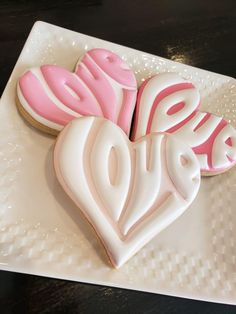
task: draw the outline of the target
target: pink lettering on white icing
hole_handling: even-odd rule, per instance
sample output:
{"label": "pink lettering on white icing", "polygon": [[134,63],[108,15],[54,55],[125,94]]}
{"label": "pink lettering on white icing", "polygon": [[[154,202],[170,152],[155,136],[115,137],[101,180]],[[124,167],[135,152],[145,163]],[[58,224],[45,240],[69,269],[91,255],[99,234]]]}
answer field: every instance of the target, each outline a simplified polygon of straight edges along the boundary
{"label": "pink lettering on white icing", "polygon": [[[139,91],[136,111],[135,113],[134,124],[131,139],[136,140],[140,137],[153,132],[165,132],[175,134],[180,139],[189,145],[194,151],[200,163],[202,172],[212,174],[221,172],[232,166],[236,163],[236,157],[234,153],[236,146],[234,139],[235,134],[235,130],[232,126],[228,128],[229,124],[223,119],[213,114],[199,111],[200,94],[192,84],[184,80],[175,73],[164,73],[155,76],[143,83]],[[227,137],[221,135],[227,127]]]}

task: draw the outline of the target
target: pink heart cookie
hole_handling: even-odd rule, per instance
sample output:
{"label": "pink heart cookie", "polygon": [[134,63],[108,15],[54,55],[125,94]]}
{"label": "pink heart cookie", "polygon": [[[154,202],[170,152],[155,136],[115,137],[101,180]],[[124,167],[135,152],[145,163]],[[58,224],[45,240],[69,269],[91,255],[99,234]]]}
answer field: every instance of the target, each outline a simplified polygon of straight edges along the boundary
{"label": "pink heart cookie", "polygon": [[172,133],[191,147],[195,153],[200,163],[202,175],[214,175],[225,171],[233,166],[236,162],[236,130],[226,120],[211,113],[199,111],[200,99],[200,94],[193,84],[183,79],[174,73],[163,73],[155,76],[143,83],[139,91],[131,139],[136,140],[151,132],[163,132]]}
{"label": "pink heart cookie", "polygon": [[162,133],[154,133],[144,137],[134,143],[130,141],[124,132],[110,121],[102,118],[84,117],[74,120],[63,129],[56,143],[54,154],[54,163],[57,177],[63,188],[82,211],[85,216],[92,225],[103,243],[113,265],[118,268],[123,264],[157,234],[180,216],[193,201],[198,191],[200,183],[200,171],[199,164],[192,150],[174,136]]}
{"label": "pink heart cookie", "polygon": [[27,120],[47,132],[56,134],[69,122],[76,117],[89,115],[105,117],[117,124],[123,129],[126,134],[129,134],[133,112],[136,100],[137,86],[136,80],[133,73],[119,56],[105,49],[91,49],[79,60],[74,73],[55,65],[46,65],[28,70],[20,77],[17,88],[17,93],[19,101],[19,110]]}

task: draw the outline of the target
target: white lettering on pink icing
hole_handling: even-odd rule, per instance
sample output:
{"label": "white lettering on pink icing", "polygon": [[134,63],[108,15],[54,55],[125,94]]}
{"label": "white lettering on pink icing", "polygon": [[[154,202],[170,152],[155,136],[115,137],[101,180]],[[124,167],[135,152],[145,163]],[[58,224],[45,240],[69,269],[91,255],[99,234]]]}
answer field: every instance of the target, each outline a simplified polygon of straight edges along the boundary
{"label": "white lettering on pink icing", "polygon": [[104,49],[93,49],[86,53],[79,62],[74,73],[60,67],[52,65],[44,65],[39,68],[34,68],[29,70],[20,77],[18,84],[18,96],[21,103],[25,110],[31,114],[33,110],[33,117],[41,123],[52,128],[61,129],[76,116],[91,115],[98,116],[102,116],[116,123],[129,135],[131,121],[136,99],[137,85],[135,77],[133,73],[123,61],[120,57],[109,51]]}

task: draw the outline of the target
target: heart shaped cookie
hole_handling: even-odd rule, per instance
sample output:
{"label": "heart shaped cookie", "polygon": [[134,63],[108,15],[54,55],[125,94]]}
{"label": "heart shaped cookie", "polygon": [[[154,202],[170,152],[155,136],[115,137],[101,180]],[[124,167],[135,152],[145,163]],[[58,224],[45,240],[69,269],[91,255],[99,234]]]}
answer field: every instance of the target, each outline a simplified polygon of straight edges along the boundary
{"label": "heart shaped cookie", "polygon": [[154,133],[144,137],[134,143],[130,141],[126,135],[118,126],[103,118],[89,117],[84,117],[74,120],[68,124],[60,134],[56,143],[54,154],[54,163],[57,177],[63,188],[82,211],[85,216],[92,225],[104,245],[112,263],[116,267],[121,266],[150,240],[183,213],[193,201],[198,191],[200,183],[200,171],[199,164],[192,150],[174,136],[162,133]]}
{"label": "heart shaped cookie", "polygon": [[105,49],[92,49],[85,54],[78,63],[74,73],[55,65],[43,65],[26,71],[20,78],[17,85],[18,105],[19,110],[28,121],[36,127],[48,133],[55,135],[69,122],[76,117],[89,115],[96,116],[102,116],[112,121],[120,126],[126,134],[129,134],[133,112],[136,100],[137,86],[136,80],[133,73],[119,56]]}
{"label": "heart shaped cookie", "polygon": [[172,133],[191,147],[195,153],[199,161],[201,168],[202,175],[212,175],[221,173],[232,167],[236,162],[236,130],[226,120],[211,113],[199,111],[200,97],[198,90],[194,87],[192,83],[186,81],[174,73],[163,73],[155,76],[143,83],[139,91],[134,121],[134,125],[131,138],[135,140],[151,132],[163,132]]}

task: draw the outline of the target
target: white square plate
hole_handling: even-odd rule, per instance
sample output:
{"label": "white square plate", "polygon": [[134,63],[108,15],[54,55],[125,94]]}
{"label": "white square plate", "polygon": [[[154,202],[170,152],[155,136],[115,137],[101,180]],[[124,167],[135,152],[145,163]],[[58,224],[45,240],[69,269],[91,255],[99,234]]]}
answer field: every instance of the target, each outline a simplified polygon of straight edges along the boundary
{"label": "white square plate", "polygon": [[200,89],[202,100],[202,108],[222,115],[236,127],[236,84],[234,79],[177,63],[155,56],[84,35],[38,21],[33,28],[18,60],[1,99],[0,110],[0,269],[112,286],[205,300],[236,304],[236,207],[235,203],[236,187],[236,167],[222,175],[203,179],[198,197],[185,214],[160,234],[119,270],[112,269],[107,263],[107,259],[102,247],[90,227],[72,202],[60,187],[55,177],[52,164],[52,151],[55,139],[35,130],[20,117],[15,106],[16,84],[18,78],[27,68],[47,63],[60,65],[72,70],[78,59],[86,50],[96,47],[107,48],[119,54],[134,70],[139,83],[144,79],[158,72],[173,71],[190,80]]}

